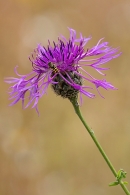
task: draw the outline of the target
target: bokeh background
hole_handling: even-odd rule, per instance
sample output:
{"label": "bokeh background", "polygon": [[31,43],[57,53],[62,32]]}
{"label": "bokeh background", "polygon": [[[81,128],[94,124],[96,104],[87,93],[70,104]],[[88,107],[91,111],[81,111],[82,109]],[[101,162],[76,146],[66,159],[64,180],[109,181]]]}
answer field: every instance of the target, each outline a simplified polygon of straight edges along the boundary
{"label": "bokeh background", "polygon": [[[88,194],[97,195],[111,194],[118,195],[124,194],[120,186],[110,187],[107,185],[115,179],[100,154],[87,132],[75,114],[73,108],[68,100],[64,100],[56,95],[49,89],[47,94],[40,100],[39,105],[40,117],[38,117],[36,111],[30,108],[22,111],[21,102],[12,107],[7,106],[9,104],[7,91],[9,86],[3,82],[4,77],[15,76],[14,72],[14,68],[17,64],[19,67],[18,71],[22,74],[27,73],[31,70],[31,64],[28,57],[39,42],[46,46],[48,39],[56,41],[58,36],[62,34],[69,38],[68,27],[74,28],[78,33],[82,32],[85,37],[92,35],[93,39],[89,42],[89,46],[96,44],[100,38],[105,37],[112,47],[119,47],[123,53],[119,58],[112,61],[106,65],[111,68],[107,73],[107,80],[115,85],[119,89],[116,91],[110,91],[100,90],[105,97],[105,100],[97,95],[94,100],[84,97],[84,102],[81,108],[84,116],[92,129],[117,170],[123,168],[128,174],[126,179],[130,184],[130,82],[130,0],[111,0],[107,1],[101,0],[96,1],[92,0],[68,0],[64,1],[58,0],[0,0],[0,85],[1,89],[0,102],[0,195],[84,195]],[[130,185],[127,186],[130,190]]]}

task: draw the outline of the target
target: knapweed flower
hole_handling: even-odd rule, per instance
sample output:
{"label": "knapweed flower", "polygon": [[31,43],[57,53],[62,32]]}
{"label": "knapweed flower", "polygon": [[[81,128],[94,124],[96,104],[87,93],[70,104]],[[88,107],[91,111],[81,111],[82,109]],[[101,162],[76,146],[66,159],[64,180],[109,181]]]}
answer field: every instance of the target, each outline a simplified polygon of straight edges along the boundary
{"label": "knapweed flower", "polygon": [[[115,87],[104,79],[103,80],[99,80],[93,77],[86,69],[89,67],[95,70],[99,73],[105,76],[102,71],[109,69],[101,66],[101,65],[119,56],[118,49],[113,48],[108,46],[108,42],[103,42],[103,39],[100,39],[97,44],[93,47],[85,50],[85,46],[92,37],[84,38],[80,32],[80,38],[76,38],[76,31],[72,29],[69,29],[70,33],[70,37],[68,41],[64,36],[59,37],[57,43],[53,42],[53,45],[48,40],[48,47],[45,47],[39,44],[38,46],[30,58],[29,58],[32,63],[32,70],[29,74],[25,75],[19,75],[16,66],[15,71],[17,78],[11,77],[6,78],[7,83],[11,84],[9,93],[11,101],[13,98],[13,102],[9,105],[15,105],[18,101],[22,100],[23,108],[27,108],[32,103],[32,108],[36,108],[39,100],[46,92],[50,84],[56,94],[69,99],[73,98],[77,98],[79,92],[80,94],[80,100],[82,103],[82,94],[90,98],[94,98],[96,96],[87,90],[94,88],[85,85],[85,82],[93,84],[98,91],[99,86],[105,89],[116,89]],[[25,106],[25,100],[27,100],[27,104]]]}

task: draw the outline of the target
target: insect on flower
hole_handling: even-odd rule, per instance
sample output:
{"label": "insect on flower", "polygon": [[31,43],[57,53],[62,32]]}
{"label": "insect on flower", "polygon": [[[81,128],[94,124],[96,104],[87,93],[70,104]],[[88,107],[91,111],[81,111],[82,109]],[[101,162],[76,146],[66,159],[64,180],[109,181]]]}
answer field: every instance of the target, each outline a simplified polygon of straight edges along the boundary
{"label": "insect on flower", "polygon": [[[35,56],[33,55],[29,58],[32,63],[32,70],[29,74],[25,75],[19,75],[16,66],[15,71],[17,78],[13,77],[9,77],[4,80],[8,83],[11,84],[9,93],[11,101],[13,98],[13,102],[9,105],[15,105],[18,101],[22,100],[23,108],[26,108],[33,103],[32,108],[36,108],[38,112],[37,105],[39,100],[46,92],[50,84],[56,94],[69,99],[74,98],[78,98],[78,94],[80,94],[80,101],[82,104],[82,94],[90,98],[94,98],[96,96],[88,90],[94,89],[88,85],[86,86],[85,82],[90,83],[97,89],[98,93],[102,96],[99,91],[99,87],[106,89],[110,89],[115,90],[116,88],[111,84],[104,79],[100,80],[93,77],[87,70],[88,66],[93,69],[103,76],[106,76],[103,73],[104,70],[108,70],[109,68],[102,67],[101,65],[106,63],[111,60],[118,57],[122,53],[118,53],[118,49],[113,48],[108,46],[108,42],[103,42],[103,39],[100,39],[96,45],[91,48],[85,50],[85,46],[92,37],[84,38],[80,32],[80,38],[76,38],[76,31],[72,29],[69,29],[70,33],[70,37],[68,41],[63,35],[58,40],[56,44],[54,41],[52,45],[49,40],[47,48],[39,44],[34,52]],[[29,101],[25,106],[25,100]]]}
{"label": "insect on flower", "polygon": [[52,69],[53,73],[58,73],[59,71],[57,67],[51,62],[50,63],[49,61],[48,66]]}

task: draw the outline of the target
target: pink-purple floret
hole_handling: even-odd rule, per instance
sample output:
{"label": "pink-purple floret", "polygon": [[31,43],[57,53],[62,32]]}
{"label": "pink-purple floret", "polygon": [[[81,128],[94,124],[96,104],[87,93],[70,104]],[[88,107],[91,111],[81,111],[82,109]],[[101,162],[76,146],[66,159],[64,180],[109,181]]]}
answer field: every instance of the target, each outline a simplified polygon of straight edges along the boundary
{"label": "pink-purple floret", "polygon": [[[102,42],[103,39],[100,39],[97,44],[93,47],[85,50],[84,47],[91,38],[92,37],[84,38],[80,32],[80,37],[78,40],[76,37],[76,31],[72,29],[69,29],[70,33],[70,37],[68,41],[64,36],[59,37],[57,43],[53,42],[52,46],[48,40],[48,47],[46,48],[39,44],[35,51],[33,55],[29,58],[32,63],[32,70],[29,74],[25,75],[20,75],[17,71],[17,67],[15,68],[15,72],[18,77],[19,78],[9,77],[4,80],[11,85],[9,93],[10,95],[10,99],[14,101],[10,104],[11,106],[15,104],[20,100],[22,101],[23,108],[27,108],[32,103],[32,108],[36,108],[38,112],[37,105],[39,100],[46,92],[50,84],[57,84],[54,81],[55,76],[58,74],[70,85],[75,89],[79,90],[80,96],[80,100],[82,103],[82,93],[90,98],[94,98],[95,96],[94,94],[88,91],[88,89],[94,89],[90,86],[86,86],[84,81],[82,86],[75,83],[73,81],[71,78],[67,80],[62,73],[68,74],[69,71],[72,71],[80,76],[89,83],[93,84],[97,89],[99,94],[103,97],[97,88],[101,87],[105,89],[110,89],[115,90],[116,88],[111,84],[105,80],[101,80],[95,79],[92,75],[87,72],[87,67],[94,69],[99,73],[105,76],[102,71],[110,69],[108,68],[100,66],[105,63],[106,63],[114,58],[117,58],[122,53],[118,53],[118,49],[112,48],[108,46],[108,42]],[[58,68],[59,72],[52,76],[52,70],[47,63],[52,62]],[[27,104],[25,106],[25,100],[27,100]]]}

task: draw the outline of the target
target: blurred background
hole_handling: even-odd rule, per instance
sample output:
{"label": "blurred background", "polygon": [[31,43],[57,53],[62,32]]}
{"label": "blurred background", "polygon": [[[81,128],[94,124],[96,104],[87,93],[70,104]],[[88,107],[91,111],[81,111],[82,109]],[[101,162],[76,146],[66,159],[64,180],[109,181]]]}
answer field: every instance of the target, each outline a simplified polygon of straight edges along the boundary
{"label": "blurred background", "polygon": [[[31,64],[28,58],[39,42],[46,46],[48,39],[56,41],[58,36],[62,34],[67,37],[69,37],[68,27],[74,28],[78,34],[82,32],[85,37],[92,35],[93,39],[89,42],[89,46],[94,46],[100,38],[105,37],[105,41],[108,41],[112,47],[119,47],[123,53],[119,58],[109,62],[106,66],[111,68],[107,73],[107,80],[119,89],[115,91],[110,91],[100,90],[105,99],[103,99],[97,95],[94,100],[84,97],[81,109],[84,116],[89,125],[94,131],[98,139],[117,170],[123,168],[128,174],[126,180],[130,183],[130,86],[129,88],[130,78],[130,0],[111,0],[107,1],[101,0],[97,1],[81,0],[68,0],[64,1],[56,0],[0,0],[0,61],[1,65],[0,76],[0,85],[1,89],[0,102],[0,194],[5,195],[83,195],[90,194],[97,195],[112,194],[117,195],[125,194],[120,186],[110,187],[107,185],[115,179],[90,137],[75,113],[69,101],[56,96],[50,88],[47,93],[39,102],[40,117],[38,117],[34,109],[29,108],[23,111],[21,107],[21,102],[10,108],[7,91],[9,86],[3,82],[4,77],[15,76],[14,71],[14,66],[19,65],[18,72],[25,75],[31,71]],[[130,184],[127,186],[130,190]]]}

